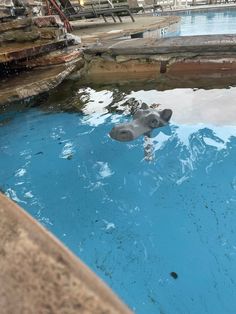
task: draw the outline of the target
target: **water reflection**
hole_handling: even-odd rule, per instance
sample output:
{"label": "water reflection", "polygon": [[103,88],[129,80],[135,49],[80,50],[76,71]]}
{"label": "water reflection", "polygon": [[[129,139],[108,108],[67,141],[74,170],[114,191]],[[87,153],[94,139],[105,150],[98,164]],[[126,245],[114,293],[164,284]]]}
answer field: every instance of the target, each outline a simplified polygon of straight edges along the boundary
{"label": "water reflection", "polygon": [[206,12],[193,12],[189,15],[181,14],[181,25],[180,36],[193,35],[216,34],[232,34],[236,32],[236,26],[235,21],[236,11],[234,7],[229,9],[225,9],[221,11],[215,11],[211,10]]}
{"label": "water reflection", "polygon": [[[138,91],[131,89],[127,91],[114,88],[106,89],[102,91],[89,88],[82,88],[80,87],[76,94],[77,101],[84,97],[88,100],[80,107],[80,111],[88,116],[86,119],[96,126],[106,121],[108,112],[116,112],[128,115],[136,110],[140,103],[144,102],[150,106],[155,103],[160,103],[160,109],[171,108],[174,113],[172,119],[175,123],[193,125],[201,123],[205,124],[222,125],[235,125],[236,117],[235,104],[236,88],[232,87],[225,89],[213,89],[207,90],[203,89],[181,88],[177,88],[163,91],[152,88],[148,90],[139,89]],[[65,103],[69,104],[69,100]],[[104,100],[101,102],[101,97]],[[116,117],[112,118],[117,120]]]}
{"label": "water reflection", "polygon": [[[143,138],[126,144],[112,141],[107,135],[113,124],[122,122],[131,117],[110,112],[109,106],[115,99],[110,92],[103,104],[95,101],[97,105],[103,107],[99,114],[87,108],[86,115],[66,113],[46,114],[38,108],[12,114],[12,120],[0,128],[0,165],[0,184],[3,191],[25,208],[86,262],[138,313],[230,313],[235,313],[236,288],[235,251],[236,238],[235,227],[236,181],[235,168],[236,142],[235,109],[233,104],[235,88],[227,90],[215,91],[194,90],[148,91],[131,92],[120,99],[117,110],[129,109],[128,100],[132,98],[148,103],[159,102],[166,107],[171,105],[174,113],[173,120],[169,127],[164,127],[155,131],[151,140],[153,161],[148,163],[143,159]],[[179,274],[175,280],[170,273]],[[97,96],[94,89],[93,100]]]}

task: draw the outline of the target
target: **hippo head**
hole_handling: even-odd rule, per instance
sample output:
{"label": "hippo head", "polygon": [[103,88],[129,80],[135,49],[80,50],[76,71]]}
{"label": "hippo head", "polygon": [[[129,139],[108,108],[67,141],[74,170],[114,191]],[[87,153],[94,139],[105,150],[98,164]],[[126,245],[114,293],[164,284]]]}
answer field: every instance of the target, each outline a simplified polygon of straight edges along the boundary
{"label": "hippo head", "polygon": [[135,113],[131,122],[118,125],[112,128],[111,132],[109,133],[112,138],[119,141],[129,141],[133,140],[142,135],[149,134],[153,129],[161,127],[168,123],[172,115],[172,110],[168,109],[160,110],[149,108],[151,109],[140,109]]}

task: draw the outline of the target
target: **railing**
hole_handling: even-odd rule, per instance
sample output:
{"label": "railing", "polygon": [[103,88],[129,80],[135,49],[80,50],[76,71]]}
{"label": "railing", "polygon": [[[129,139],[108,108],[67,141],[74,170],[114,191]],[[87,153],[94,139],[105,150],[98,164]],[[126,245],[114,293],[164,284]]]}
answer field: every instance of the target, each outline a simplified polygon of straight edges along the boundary
{"label": "railing", "polygon": [[[156,4],[154,5],[159,5],[164,9],[171,9],[184,8],[192,6],[207,5],[211,5],[224,4],[235,3],[235,0],[136,0],[137,4],[137,5],[142,6]],[[133,2],[135,0],[129,0]]]}
{"label": "railing", "polygon": [[161,9],[168,10],[186,8],[193,6],[206,5],[217,4],[232,3],[236,1],[236,0],[70,0],[71,4],[75,7],[77,7],[81,5],[87,7],[92,5],[97,7],[101,9],[108,7],[112,8],[115,7],[123,7],[125,6],[131,8],[129,9],[141,7],[146,8],[146,7],[151,8],[156,6],[156,7],[160,6]]}

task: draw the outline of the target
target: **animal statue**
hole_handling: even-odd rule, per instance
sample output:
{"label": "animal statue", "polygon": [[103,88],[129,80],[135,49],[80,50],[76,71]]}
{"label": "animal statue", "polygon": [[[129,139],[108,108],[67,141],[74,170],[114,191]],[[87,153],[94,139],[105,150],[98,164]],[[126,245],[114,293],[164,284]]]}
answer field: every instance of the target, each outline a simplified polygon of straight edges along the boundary
{"label": "animal statue", "polygon": [[159,110],[156,108],[149,107],[145,104],[142,104],[141,108],[136,111],[133,116],[133,120],[130,122],[117,125],[113,127],[109,134],[111,138],[122,142],[134,140],[140,136],[145,135],[143,136],[151,137],[151,132],[155,129],[164,126],[169,122],[172,115],[172,110],[169,109]]}

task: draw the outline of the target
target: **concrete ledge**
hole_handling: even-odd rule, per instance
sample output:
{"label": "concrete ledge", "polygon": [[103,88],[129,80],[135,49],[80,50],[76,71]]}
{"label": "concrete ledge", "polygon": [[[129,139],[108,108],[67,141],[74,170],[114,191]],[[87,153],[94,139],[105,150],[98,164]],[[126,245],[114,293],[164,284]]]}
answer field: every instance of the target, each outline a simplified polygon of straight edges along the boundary
{"label": "concrete ledge", "polygon": [[83,313],[100,314],[98,313],[126,314],[131,313],[127,307],[118,299],[106,285],[79,260],[73,255],[57,240],[18,206],[0,193],[0,265],[1,269],[0,276],[0,293],[1,313],[9,314],[30,313],[47,313],[66,314]]}
{"label": "concrete ledge", "polygon": [[61,83],[68,75],[83,64],[79,58],[73,61],[66,65],[62,65],[54,66],[50,68],[50,66],[39,69],[32,70],[28,72],[24,72],[13,78],[6,79],[1,85],[0,90],[0,106],[26,99],[47,92],[51,90]]}
{"label": "concrete ledge", "polygon": [[4,63],[31,57],[52,51],[54,51],[61,48],[64,48],[68,43],[67,41],[63,39],[63,40],[47,42],[33,43],[16,44],[8,45],[8,47],[0,47],[0,63]]}
{"label": "concrete ledge", "polygon": [[100,79],[104,83],[121,83],[129,81],[154,80],[176,79],[181,79],[185,78],[185,82],[189,79],[193,80],[216,78],[227,79],[236,75],[236,59],[235,55],[236,49],[236,35],[208,35],[204,36],[194,36],[178,37],[159,39],[134,39],[98,45],[85,49],[84,54],[86,64],[84,74],[85,81],[98,84]]}
{"label": "concrete ledge", "polygon": [[121,41],[114,43],[114,42],[102,45],[93,46],[85,50],[85,53],[90,54],[100,54],[105,52],[110,54],[114,56],[121,55],[146,55],[169,54],[189,53],[206,54],[210,52],[215,54],[219,52],[224,53],[226,52],[235,53],[236,49],[236,35],[208,35],[190,36],[176,37],[157,39],[143,39],[145,38]]}

